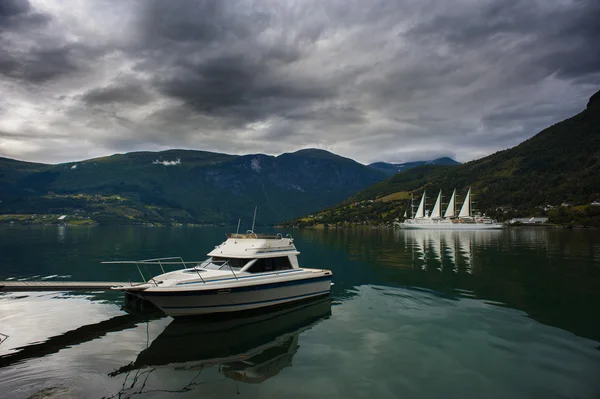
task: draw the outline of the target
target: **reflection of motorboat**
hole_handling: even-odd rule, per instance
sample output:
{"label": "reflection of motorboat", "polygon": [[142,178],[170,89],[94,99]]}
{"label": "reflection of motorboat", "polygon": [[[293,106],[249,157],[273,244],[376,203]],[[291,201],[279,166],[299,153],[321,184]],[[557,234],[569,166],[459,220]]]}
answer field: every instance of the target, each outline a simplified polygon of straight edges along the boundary
{"label": "reflection of motorboat", "polygon": [[262,352],[250,358],[229,363],[222,364],[222,373],[226,376],[232,379],[248,383],[260,383],[271,377],[276,375],[284,368],[292,365],[292,358],[299,348],[298,339],[298,334],[292,336],[279,345],[266,349]]}
{"label": "reflection of motorboat", "polygon": [[268,312],[255,311],[243,317],[223,317],[207,319],[174,319],[149,347],[140,353],[135,361],[112,373],[112,376],[141,368],[165,366],[180,369],[193,369],[207,365],[220,365],[222,374],[230,378],[246,382],[261,382],[277,374],[284,368],[291,365],[291,360],[298,348],[298,335],[331,315],[331,305],[329,297],[279,308]]}
{"label": "reflection of motorboat", "polygon": [[[208,254],[209,258],[202,262],[184,262],[180,258],[158,259],[142,261],[108,262],[104,263],[130,263],[138,265],[139,272],[143,275],[139,266],[151,264],[160,266],[163,273],[148,280],[144,283],[121,286],[112,288],[149,301],[170,316],[183,316],[241,311],[279,305],[321,296],[329,295],[332,276],[331,270],[300,268],[297,257],[299,254],[291,237],[258,235],[249,230],[247,234],[230,234],[225,242],[217,246]],[[182,265],[183,269],[165,273],[163,265],[173,263]]]}

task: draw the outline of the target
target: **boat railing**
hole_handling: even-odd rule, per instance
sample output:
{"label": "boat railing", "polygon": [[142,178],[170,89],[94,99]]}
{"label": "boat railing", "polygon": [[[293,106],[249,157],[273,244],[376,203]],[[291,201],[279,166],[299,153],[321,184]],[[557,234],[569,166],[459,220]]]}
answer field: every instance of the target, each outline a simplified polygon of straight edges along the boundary
{"label": "boat railing", "polygon": [[[162,271],[162,275],[166,273],[164,266],[169,265],[181,265],[182,269],[195,270],[202,282],[206,283],[202,276],[198,267],[207,261],[185,261],[180,257],[167,257],[165,258],[158,258],[133,261],[105,261],[100,263],[105,264],[121,264],[126,272],[130,284],[133,285],[133,283],[127,272],[126,265],[135,265],[143,281],[147,283],[152,282],[156,286],[158,286],[158,282],[152,277],[147,280],[142,270],[142,266],[148,275],[152,276],[147,267],[149,265],[154,266],[158,265]],[[219,270],[221,270],[227,266],[237,281],[238,278],[232,267],[229,263],[230,260],[225,261],[211,260],[209,262],[216,265],[220,265]]]}
{"label": "boat railing", "polygon": [[233,270],[232,266],[229,263],[230,259],[226,260],[228,261],[216,261],[212,260],[211,263],[217,264],[219,263],[223,263],[219,270],[223,269],[223,267],[228,266],[229,266],[229,268],[236,280],[238,280],[238,278],[234,271]]}
{"label": "boat railing", "polygon": [[[142,271],[142,267],[151,277],[151,274],[146,266],[151,265],[160,267],[162,274],[166,273],[164,266],[169,265],[181,265],[183,269],[195,269],[200,279],[205,283],[205,281],[202,277],[197,267],[206,261],[185,261],[180,257],[167,257],[163,258],[157,258],[132,261],[105,261],[100,263],[105,264],[121,264],[123,267],[129,279],[130,284],[134,285],[127,272],[126,265],[136,265],[138,271],[142,279],[145,283],[152,281],[158,287],[158,282],[152,277],[147,279]],[[191,267],[187,265],[194,265]]]}

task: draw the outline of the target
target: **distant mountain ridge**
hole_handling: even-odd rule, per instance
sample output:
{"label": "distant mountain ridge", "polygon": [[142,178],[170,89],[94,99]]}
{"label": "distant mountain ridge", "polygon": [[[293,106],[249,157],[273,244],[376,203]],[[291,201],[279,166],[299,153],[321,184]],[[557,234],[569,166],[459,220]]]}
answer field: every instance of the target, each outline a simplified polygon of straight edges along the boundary
{"label": "distant mountain ridge", "polygon": [[233,155],[195,150],[170,150],[158,152],[141,151],[53,165],[21,161],[0,157],[0,214],[77,214],[79,218],[108,224],[131,223],[234,223],[240,215],[250,215],[256,204],[259,208],[259,224],[272,224],[332,205],[387,177],[388,173],[359,163],[324,150],[310,148],[274,156],[261,154]]}
{"label": "distant mountain ridge", "polygon": [[381,171],[391,176],[397,173],[416,167],[426,165],[460,165],[460,163],[451,158],[447,157],[440,158],[428,161],[418,161],[402,163],[398,164],[382,162],[378,162],[369,164],[368,166]]}
{"label": "distant mountain ridge", "polygon": [[600,206],[591,206],[591,202],[600,201],[600,91],[592,95],[585,110],[578,114],[543,130],[531,138],[514,147],[465,164],[453,166],[425,165],[406,170],[367,188],[338,205],[314,214],[314,218],[302,218],[289,222],[298,225],[353,223],[389,223],[403,214],[407,207],[411,192],[420,195],[424,190],[436,194],[441,188],[448,196],[455,187],[459,190],[459,195],[464,196],[468,188],[472,186],[477,209],[500,218],[513,214],[529,216],[542,214],[548,209],[548,216],[561,223],[600,225]]}

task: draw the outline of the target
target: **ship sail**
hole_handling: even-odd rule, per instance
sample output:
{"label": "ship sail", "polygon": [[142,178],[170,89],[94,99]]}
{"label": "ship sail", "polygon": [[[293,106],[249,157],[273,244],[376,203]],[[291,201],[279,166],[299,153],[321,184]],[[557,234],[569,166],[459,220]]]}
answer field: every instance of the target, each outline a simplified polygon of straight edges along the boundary
{"label": "ship sail", "polygon": [[455,188],[452,195],[444,216],[446,218],[454,217],[455,215],[455,200],[456,190]]}
{"label": "ship sail", "polygon": [[425,212],[424,207],[425,209],[425,203],[426,193],[424,192],[415,216],[415,218],[424,218],[425,216]]}
{"label": "ship sail", "polygon": [[442,195],[441,189],[440,191],[434,206],[432,210],[431,217],[432,218],[440,218],[441,216],[441,193]]}
{"label": "ship sail", "polygon": [[470,217],[471,215],[471,188],[469,188],[463,204],[460,211],[459,216],[460,217]]}

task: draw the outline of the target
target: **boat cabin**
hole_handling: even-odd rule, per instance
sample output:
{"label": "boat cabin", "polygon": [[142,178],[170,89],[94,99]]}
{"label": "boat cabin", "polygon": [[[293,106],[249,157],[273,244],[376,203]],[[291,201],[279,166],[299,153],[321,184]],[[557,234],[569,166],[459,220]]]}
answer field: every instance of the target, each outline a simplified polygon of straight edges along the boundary
{"label": "boat cabin", "polygon": [[297,256],[300,254],[293,243],[293,238],[289,235],[285,237],[280,234],[274,235],[259,235],[255,233],[249,232],[245,234],[229,234],[227,240],[208,253],[209,258],[200,265],[201,268],[211,270],[230,270],[238,272],[258,273],[294,269],[299,269]]}

